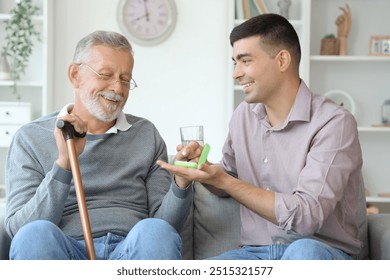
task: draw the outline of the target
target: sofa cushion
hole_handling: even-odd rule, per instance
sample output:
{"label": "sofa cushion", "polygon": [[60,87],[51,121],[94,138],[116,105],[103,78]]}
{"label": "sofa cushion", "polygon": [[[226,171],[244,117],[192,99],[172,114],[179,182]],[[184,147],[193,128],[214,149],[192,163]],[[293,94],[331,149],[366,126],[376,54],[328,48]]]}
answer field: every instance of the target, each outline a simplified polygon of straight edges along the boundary
{"label": "sofa cushion", "polygon": [[362,184],[360,189],[359,198],[359,211],[357,219],[358,231],[358,237],[361,242],[362,242],[362,246],[360,254],[359,254],[355,257],[360,260],[364,260],[369,258],[369,254],[368,233],[368,226],[367,219],[366,204],[367,206],[365,191],[364,182],[362,179]]}
{"label": "sofa cushion", "polygon": [[5,211],[5,205],[4,203],[0,203],[0,260],[8,260],[9,258],[8,254],[9,252],[10,243],[11,239],[10,238],[6,232],[4,227]]}
{"label": "sofa cushion", "polygon": [[239,204],[231,198],[227,198],[219,197],[211,193],[200,183],[194,183],[194,190],[194,259],[204,259],[218,255],[223,252],[230,249],[237,248],[240,246],[240,230],[241,226]]}
{"label": "sofa cushion", "polygon": [[190,212],[186,221],[180,233],[180,234],[182,241],[182,259],[187,260],[192,260],[194,255],[193,248],[193,205],[190,209]]}
{"label": "sofa cushion", "polygon": [[370,253],[370,258],[374,260],[390,260],[390,213],[381,213],[383,214],[368,215],[368,225],[369,233],[368,233],[370,244],[369,243]]}

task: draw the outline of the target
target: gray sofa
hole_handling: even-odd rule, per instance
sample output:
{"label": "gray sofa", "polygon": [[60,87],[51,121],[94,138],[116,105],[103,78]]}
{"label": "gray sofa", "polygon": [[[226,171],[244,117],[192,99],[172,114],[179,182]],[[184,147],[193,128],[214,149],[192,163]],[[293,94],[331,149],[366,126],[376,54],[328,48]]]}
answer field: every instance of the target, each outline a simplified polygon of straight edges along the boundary
{"label": "gray sofa", "polygon": [[[240,226],[239,207],[238,203],[234,200],[230,198],[221,198],[212,194],[197,182],[194,186],[194,203],[189,217],[181,234],[183,241],[183,259],[204,259],[218,254],[226,250],[239,247]],[[368,259],[383,259],[390,260],[390,214],[378,214],[368,216],[368,236],[369,240],[368,245],[369,255]],[[10,240],[4,230],[4,209],[0,209],[0,259],[7,259]]]}
{"label": "gray sofa", "polygon": [[[239,247],[240,243],[239,236],[240,221],[239,212],[239,206],[237,202],[230,198],[221,198],[209,193],[201,184],[196,183],[194,187],[194,201],[191,225],[186,228],[186,231],[182,232],[182,236],[184,241],[184,253],[183,257],[187,259],[204,259],[218,254],[228,249]],[[390,260],[390,214],[376,214],[367,216],[367,229],[362,228],[362,232],[367,232],[368,240],[367,247],[362,251],[361,259],[384,260]],[[189,239],[187,230],[193,233]]]}

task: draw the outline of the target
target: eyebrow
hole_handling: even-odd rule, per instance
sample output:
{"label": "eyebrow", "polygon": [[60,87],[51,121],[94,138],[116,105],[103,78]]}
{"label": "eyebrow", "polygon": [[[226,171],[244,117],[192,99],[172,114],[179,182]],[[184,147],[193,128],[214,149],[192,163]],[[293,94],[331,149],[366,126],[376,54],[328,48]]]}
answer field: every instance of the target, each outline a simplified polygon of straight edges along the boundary
{"label": "eyebrow", "polygon": [[233,56],[232,59],[234,61],[238,61],[245,57],[251,56],[250,53],[242,53],[244,54],[238,54],[235,59]]}
{"label": "eyebrow", "polygon": [[[109,66],[105,66],[101,68],[98,73],[102,75],[108,76],[106,75],[111,75],[111,73],[110,74],[102,73],[101,72],[115,72],[115,69],[113,67]],[[120,77],[127,76],[125,77],[130,76],[130,79],[132,75],[131,72],[129,73],[119,73]]]}

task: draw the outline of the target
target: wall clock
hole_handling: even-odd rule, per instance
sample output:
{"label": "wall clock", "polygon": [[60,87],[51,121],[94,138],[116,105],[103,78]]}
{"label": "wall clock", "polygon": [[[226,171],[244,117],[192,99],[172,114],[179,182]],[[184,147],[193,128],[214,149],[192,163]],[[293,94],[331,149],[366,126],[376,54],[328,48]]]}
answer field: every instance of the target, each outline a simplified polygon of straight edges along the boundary
{"label": "wall clock", "polygon": [[131,42],[149,46],[159,44],[168,38],[174,30],[176,24],[177,16],[176,6],[174,0],[120,0],[118,7],[118,17],[119,25],[125,36],[127,36]]}
{"label": "wall clock", "polygon": [[341,106],[346,108],[348,110],[353,114],[357,113],[355,112],[356,108],[355,103],[352,97],[346,92],[342,90],[334,89],[335,90],[331,90],[323,94],[323,95],[327,97],[333,101],[337,104]]}

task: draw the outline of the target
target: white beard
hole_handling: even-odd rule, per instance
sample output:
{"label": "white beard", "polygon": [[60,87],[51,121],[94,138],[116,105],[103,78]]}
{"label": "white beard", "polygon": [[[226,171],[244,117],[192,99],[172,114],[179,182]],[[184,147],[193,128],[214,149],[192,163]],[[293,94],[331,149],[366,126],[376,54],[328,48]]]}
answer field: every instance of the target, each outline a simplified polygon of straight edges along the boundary
{"label": "white beard", "polygon": [[[104,92],[99,92],[95,97],[87,93],[80,93],[80,98],[84,105],[91,115],[95,116],[99,120],[105,122],[110,122],[116,119],[118,115],[122,110],[125,104],[125,101],[123,97],[112,92],[108,91]],[[107,103],[103,109],[98,100],[103,96],[112,99],[119,101],[117,103],[109,104]]]}

